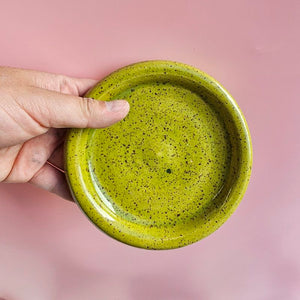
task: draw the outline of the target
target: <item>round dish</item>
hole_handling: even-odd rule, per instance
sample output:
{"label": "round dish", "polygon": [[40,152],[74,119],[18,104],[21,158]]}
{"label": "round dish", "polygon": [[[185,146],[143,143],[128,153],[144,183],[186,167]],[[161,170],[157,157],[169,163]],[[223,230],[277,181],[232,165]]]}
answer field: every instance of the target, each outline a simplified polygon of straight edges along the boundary
{"label": "round dish", "polygon": [[126,99],[130,104],[130,112],[124,120],[106,129],[71,129],[67,137],[65,147],[65,168],[67,180],[74,199],[92,222],[111,237],[133,246],[150,249],[167,249],[181,247],[195,242],[212,233],[223,224],[236,208],[246,190],[250,177],[252,161],[252,150],[250,136],[246,122],[238,106],[226,90],[215,80],[203,72],[185,64],[167,61],[146,61],[127,66],[107,76],[86,94],[86,97],[107,101],[115,99]]}

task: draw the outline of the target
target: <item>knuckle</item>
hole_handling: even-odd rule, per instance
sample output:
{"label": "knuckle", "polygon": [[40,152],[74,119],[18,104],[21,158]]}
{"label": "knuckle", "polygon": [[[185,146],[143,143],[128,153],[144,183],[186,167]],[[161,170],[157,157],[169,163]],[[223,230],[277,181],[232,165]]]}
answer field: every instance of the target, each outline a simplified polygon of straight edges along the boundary
{"label": "knuckle", "polygon": [[83,125],[84,127],[88,127],[90,123],[91,118],[93,114],[94,108],[94,100],[85,98],[81,98],[80,102],[82,114],[83,116]]}
{"label": "knuckle", "polygon": [[81,109],[83,117],[83,126],[86,127],[90,127],[94,126],[91,124],[95,123],[95,118],[96,114],[98,117],[102,110],[103,112],[105,103],[101,101],[99,101],[89,98],[81,98]]}
{"label": "knuckle", "polygon": [[59,77],[58,83],[59,81],[59,86],[58,90],[62,93],[75,95],[79,95],[79,90],[76,84],[73,79],[67,76],[61,75]]}

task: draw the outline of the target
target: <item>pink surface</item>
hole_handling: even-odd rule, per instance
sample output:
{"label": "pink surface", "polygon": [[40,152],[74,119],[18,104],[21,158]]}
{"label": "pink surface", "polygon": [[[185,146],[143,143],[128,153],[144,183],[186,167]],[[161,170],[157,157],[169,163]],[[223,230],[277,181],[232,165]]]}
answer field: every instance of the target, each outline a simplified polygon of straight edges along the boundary
{"label": "pink surface", "polygon": [[1,2],[0,17],[0,64],[95,78],[100,78],[118,67],[137,61],[151,59],[171,59],[191,64],[209,73],[218,80],[232,93],[246,116],[253,137],[254,159],[253,176],[244,200],[230,220],[213,235],[191,246],[177,250],[158,252],[136,249],[117,242],[98,231],[85,217],[75,205],[28,185],[0,185],[0,296],[8,300],[45,300],[120,299],[124,300],[151,299],[202,299],[207,300],[300,299],[300,236],[299,213],[300,209],[299,170],[300,163],[299,124],[299,54],[300,2],[296,0],[256,1],[229,0],[225,1],[178,1],[99,0],[65,1],[10,0]]}

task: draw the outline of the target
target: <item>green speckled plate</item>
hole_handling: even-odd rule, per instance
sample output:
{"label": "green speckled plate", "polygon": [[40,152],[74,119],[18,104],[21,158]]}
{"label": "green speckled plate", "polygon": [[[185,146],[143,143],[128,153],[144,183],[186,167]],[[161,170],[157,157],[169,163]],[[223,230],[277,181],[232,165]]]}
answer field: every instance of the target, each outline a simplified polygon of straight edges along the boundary
{"label": "green speckled plate", "polygon": [[236,103],[226,90],[210,76],[188,65],[167,61],[147,61],[127,66],[113,73],[98,83],[86,96],[101,100],[127,99],[131,107],[129,114],[124,120],[106,129],[70,129],[65,146],[65,167],[67,179],[74,199],[93,223],[113,238],[134,246],[151,249],[166,249],[180,247],[193,243],[212,233],[223,224],[236,208],[246,189],[250,177],[252,158],[250,135],[244,118]]}

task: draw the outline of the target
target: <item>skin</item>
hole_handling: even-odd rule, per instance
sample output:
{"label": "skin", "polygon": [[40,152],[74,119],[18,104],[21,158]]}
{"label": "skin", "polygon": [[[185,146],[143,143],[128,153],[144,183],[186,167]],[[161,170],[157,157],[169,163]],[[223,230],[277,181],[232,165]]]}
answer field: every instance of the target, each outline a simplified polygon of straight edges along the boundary
{"label": "skin", "polygon": [[86,91],[96,84],[96,80],[74,78],[63,75],[5,67],[0,67],[0,182],[13,183],[30,183],[69,200],[72,200],[63,170],[63,143],[65,136],[66,128],[101,128],[109,126],[123,119],[129,111],[129,103],[124,100],[118,100],[107,102],[81,97]]}

